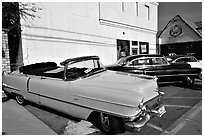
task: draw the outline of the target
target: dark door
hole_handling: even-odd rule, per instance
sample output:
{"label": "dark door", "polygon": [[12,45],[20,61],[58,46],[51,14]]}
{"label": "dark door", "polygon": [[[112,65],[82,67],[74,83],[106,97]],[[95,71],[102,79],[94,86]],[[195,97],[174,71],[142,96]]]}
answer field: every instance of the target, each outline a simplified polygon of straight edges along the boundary
{"label": "dark door", "polygon": [[128,40],[121,40],[117,39],[117,59],[120,59],[121,57],[125,57],[129,55],[130,55],[130,41]]}

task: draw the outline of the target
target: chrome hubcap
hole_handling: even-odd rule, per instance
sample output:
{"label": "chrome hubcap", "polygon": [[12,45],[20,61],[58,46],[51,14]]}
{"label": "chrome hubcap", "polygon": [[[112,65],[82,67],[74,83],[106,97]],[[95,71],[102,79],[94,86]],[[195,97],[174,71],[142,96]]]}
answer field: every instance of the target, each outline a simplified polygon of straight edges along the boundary
{"label": "chrome hubcap", "polygon": [[109,131],[109,119],[108,115],[101,113],[100,114],[100,115],[102,126],[104,130]]}

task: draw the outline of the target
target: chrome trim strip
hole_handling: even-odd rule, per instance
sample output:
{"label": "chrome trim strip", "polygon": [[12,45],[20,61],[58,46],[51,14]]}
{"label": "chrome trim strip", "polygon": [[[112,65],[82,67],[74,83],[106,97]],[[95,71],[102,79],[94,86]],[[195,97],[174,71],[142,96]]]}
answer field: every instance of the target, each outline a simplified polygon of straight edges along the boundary
{"label": "chrome trim strip", "polygon": [[1,85],[4,85],[2,86],[13,90],[20,91],[21,91],[21,90],[12,86],[8,85],[4,83]]}
{"label": "chrome trim strip", "polygon": [[188,75],[194,76],[192,75],[196,76],[200,74],[200,73],[196,74],[181,74],[169,75],[157,75],[158,78],[161,77],[174,76],[190,76]]}
{"label": "chrome trim strip", "polygon": [[158,84],[168,84],[177,83],[181,83],[181,81],[176,81],[164,82],[160,81],[162,82],[158,82]]}
{"label": "chrome trim strip", "polygon": [[[100,109],[96,109],[91,107],[83,106],[85,105],[77,104],[72,102],[66,101],[59,99],[44,95],[34,92],[30,91],[27,92],[30,94],[32,94],[40,96],[46,98],[50,99],[64,103],[70,104],[72,105],[76,105],[76,106],[84,108],[89,109],[100,112],[106,113],[117,116],[125,118],[129,118],[132,116],[126,116],[116,113],[118,114],[114,113],[105,111]],[[16,88],[3,83],[3,87],[4,86],[6,87],[20,92],[21,90]],[[126,106],[124,105],[120,104],[123,106]],[[133,106],[129,106],[127,107],[131,107]],[[98,101],[100,101],[99,99]],[[112,104],[114,104],[113,102]],[[119,103],[118,105],[120,105]]]}
{"label": "chrome trim strip", "polygon": [[85,96],[74,94],[72,95],[83,98],[97,101],[102,102],[113,104],[127,107],[136,108],[138,108],[136,106],[124,104],[112,102],[98,99]]}
{"label": "chrome trim strip", "polygon": [[103,110],[97,109],[90,107],[85,106],[80,104],[77,104],[72,102],[66,101],[59,99],[54,98],[49,96],[44,95],[33,92],[28,91],[28,93],[38,95],[45,98],[52,99],[56,101],[59,101],[60,102],[69,104],[78,106],[79,107],[80,107],[93,110],[99,112],[110,114],[112,115],[121,117],[125,118],[129,118],[132,116],[125,116],[117,113],[116,115],[116,113],[108,112]]}

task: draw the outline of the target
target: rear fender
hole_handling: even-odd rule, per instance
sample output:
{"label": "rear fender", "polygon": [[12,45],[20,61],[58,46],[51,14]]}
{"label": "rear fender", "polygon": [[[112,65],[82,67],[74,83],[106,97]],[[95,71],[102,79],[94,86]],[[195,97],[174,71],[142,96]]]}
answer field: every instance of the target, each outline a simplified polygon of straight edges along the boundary
{"label": "rear fender", "polygon": [[3,72],[2,80],[3,86],[3,88],[6,92],[11,93],[23,95],[26,99],[27,91],[27,84],[29,77],[26,76],[22,74],[16,72],[8,74],[8,73]]}

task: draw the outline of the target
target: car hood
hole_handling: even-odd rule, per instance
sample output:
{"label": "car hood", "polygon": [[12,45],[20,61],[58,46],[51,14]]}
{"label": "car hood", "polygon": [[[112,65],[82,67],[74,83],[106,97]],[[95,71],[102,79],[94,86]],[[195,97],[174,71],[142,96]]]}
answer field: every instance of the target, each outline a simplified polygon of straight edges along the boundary
{"label": "car hood", "polygon": [[145,102],[149,100],[158,95],[157,88],[157,84],[154,78],[155,77],[147,76],[138,76],[134,74],[130,74],[122,72],[108,71],[106,71],[89,77],[77,80],[73,82],[72,83],[72,88],[76,88],[72,91],[75,91],[74,94],[86,96],[88,96],[91,98],[99,98],[104,101],[119,102],[123,104],[129,105],[136,106],[143,100]]}

